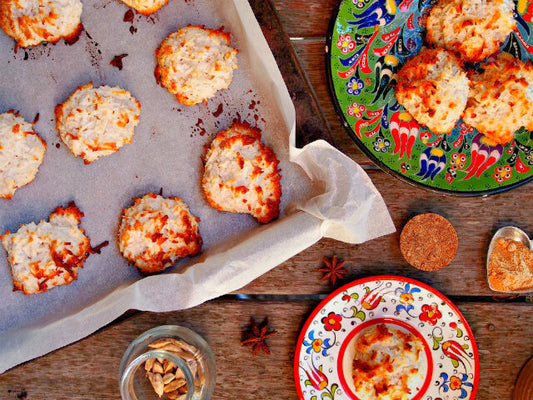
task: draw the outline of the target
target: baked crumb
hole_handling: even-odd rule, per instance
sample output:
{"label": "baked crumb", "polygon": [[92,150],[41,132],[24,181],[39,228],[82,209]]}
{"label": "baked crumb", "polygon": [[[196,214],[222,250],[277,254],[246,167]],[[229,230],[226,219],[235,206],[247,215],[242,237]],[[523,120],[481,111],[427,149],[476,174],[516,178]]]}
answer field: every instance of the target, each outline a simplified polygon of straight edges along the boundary
{"label": "baked crumb", "polygon": [[489,257],[488,272],[488,277],[491,289],[502,292],[521,292],[533,290],[533,254],[530,249],[520,242],[509,239],[498,238]]}

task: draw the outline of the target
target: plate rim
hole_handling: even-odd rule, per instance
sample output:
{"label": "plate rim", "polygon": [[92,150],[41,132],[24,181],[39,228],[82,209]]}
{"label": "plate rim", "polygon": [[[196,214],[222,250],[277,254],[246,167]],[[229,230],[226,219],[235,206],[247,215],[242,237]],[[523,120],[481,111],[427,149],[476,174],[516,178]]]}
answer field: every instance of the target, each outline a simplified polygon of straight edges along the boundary
{"label": "plate rim", "polygon": [[323,299],[312,311],[307,318],[301,329],[296,342],[293,366],[293,372],[297,394],[299,399],[304,399],[300,383],[299,366],[299,362],[302,346],[297,345],[302,342],[309,327],[316,316],[330,301],[341,293],[350,288],[369,282],[382,280],[395,281],[413,284],[430,292],[445,302],[457,315],[461,321],[471,342],[474,359],[476,374],[474,378],[472,391],[469,400],[475,400],[479,384],[480,366],[478,347],[472,330],[468,322],[464,316],[454,303],[446,296],[436,289],[422,282],[412,278],[395,275],[386,274],[384,275],[375,275],[357,279],[342,286],[336,289]]}
{"label": "plate rim", "polygon": [[336,113],[340,120],[341,124],[351,139],[360,151],[365,155],[378,167],[384,172],[398,180],[412,187],[443,195],[462,198],[467,197],[481,197],[503,193],[529,183],[533,180],[533,175],[521,181],[505,186],[492,189],[475,191],[460,191],[433,187],[409,178],[392,169],[374,155],[362,142],[352,130],[344,114],[336,96],[332,77],[331,62],[332,53],[333,34],[340,9],[344,2],[349,0],[339,0],[333,11],[332,16],[329,22],[325,45],[325,63],[327,86]]}

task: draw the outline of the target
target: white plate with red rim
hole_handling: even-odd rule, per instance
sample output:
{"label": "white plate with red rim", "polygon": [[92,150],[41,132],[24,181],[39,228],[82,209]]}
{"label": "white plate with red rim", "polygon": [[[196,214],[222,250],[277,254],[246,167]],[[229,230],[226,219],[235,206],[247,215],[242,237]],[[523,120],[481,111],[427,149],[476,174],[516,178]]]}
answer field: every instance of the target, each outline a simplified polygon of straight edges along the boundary
{"label": "white plate with red rim", "polygon": [[412,385],[409,400],[475,400],[479,379],[479,358],[476,344],[471,330],[462,314],[452,302],[439,292],[431,287],[413,279],[396,276],[375,276],[357,280],[338,289],[321,302],[306,321],[297,342],[294,365],[294,376],[299,399],[308,400],[344,399],[357,400],[367,400],[357,396],[352,377],[352,363],[354,355],[354,343],[360,332],[377,324],[384,324],[388,327],[413,334],[422,340],[424,350],[421,359],[422,370],[421,378]]}

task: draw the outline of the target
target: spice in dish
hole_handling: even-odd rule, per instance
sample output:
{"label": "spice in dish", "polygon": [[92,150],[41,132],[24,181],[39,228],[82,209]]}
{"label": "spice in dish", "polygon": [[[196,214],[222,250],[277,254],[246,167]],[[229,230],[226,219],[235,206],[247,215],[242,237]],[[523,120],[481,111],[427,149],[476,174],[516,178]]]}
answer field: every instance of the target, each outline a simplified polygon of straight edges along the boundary
{"label": "spice in dish", "polygon": [[489,256],[488,271],[488,277],[491,289],[502,292],[521,292],[533,290],[533,254],[530,249],[521,242],[508,239],[498,238]]}
{"label": "spice in dish", "polygon": [[352,365],[352,375],[355,387],[355,394],[361,399],[386,400],[407,400],[412,397],[411,388],[415,388],[424,380],[423,345],[420,339],[413,334],[396,329],[383,324],[378,324],[361,331],[355,341],[355,354]]}

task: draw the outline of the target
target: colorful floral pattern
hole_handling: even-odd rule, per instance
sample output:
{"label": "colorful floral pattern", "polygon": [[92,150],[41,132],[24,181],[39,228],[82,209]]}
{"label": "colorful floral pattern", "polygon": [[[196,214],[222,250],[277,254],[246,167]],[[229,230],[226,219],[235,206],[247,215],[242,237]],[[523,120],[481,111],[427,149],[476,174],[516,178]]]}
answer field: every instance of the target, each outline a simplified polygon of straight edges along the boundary
{"label": "colorful floral pattern", "polygon": [[[462,194],[481,194],[494,193],[520,185],[533,179],[533,135],[525,129],[517,130],[515,140],[503,147],[488,141],[473,128],[468,126],[461,120],[449,134],[436,134],[419,125],[396,100],[394,94],[395,74],[404,63],[418,52],[423,43],[424,32],[423,21],[435,0],[345,0],[340,3],[330,36],[328,64],[333,97],[352,138],[377,164],[394,172],[404,180],[433,189]],[[502,46],[502,50],[524,60],[533,58],[533,6],[525,6],[525,0],[517,0],[517,27]]]}
{"label": "colorful floral pattern", "polygon": [[479,361],[476,347],[470,328],[458,310],[442,294],[423,284],[408,278],[384,276],[362,279],[351,283],[334,292],[318,306],[306,323],[298,341],[295,357],[295,375],[298,397],[304,400],[347,399],[348,395],[345,387],[347,378],[342,378],[337,364],[342,347],[360,324],[371,324],[373,320],[384,320],[393,325],[407,324],[426,340],[433,363],[431,382],[438,384],[428,385],[420,400],[455,400],[459,399],[474,400],[477,389],[479,374]]}

